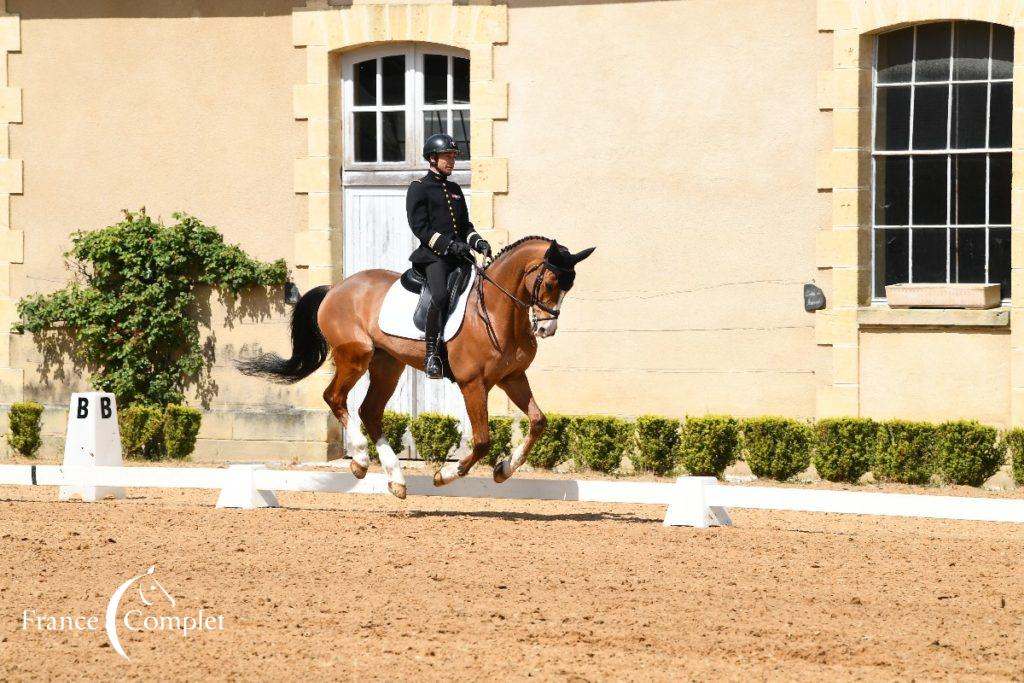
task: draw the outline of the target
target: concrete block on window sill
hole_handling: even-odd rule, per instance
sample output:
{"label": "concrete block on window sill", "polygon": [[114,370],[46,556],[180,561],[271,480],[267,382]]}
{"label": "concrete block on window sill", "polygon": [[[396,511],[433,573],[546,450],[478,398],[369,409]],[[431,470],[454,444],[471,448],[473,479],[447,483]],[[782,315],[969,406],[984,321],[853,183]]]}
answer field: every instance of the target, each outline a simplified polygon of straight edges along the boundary
{"label": "concrete block on window sill", "polygon": [[909,283],[885,286],[888,305],[892,308],[943,308],[988,309],[998,307],[1000,303],[1000,284],[948,283]]}

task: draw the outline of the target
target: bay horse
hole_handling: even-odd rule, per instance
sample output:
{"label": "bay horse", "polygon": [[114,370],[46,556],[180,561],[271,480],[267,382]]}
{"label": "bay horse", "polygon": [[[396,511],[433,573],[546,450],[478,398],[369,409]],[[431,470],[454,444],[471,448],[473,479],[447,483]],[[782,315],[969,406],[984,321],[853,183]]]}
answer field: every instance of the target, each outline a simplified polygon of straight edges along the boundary
{"label": "bay horse", "polygon": [[[594,252],[594,246],[574,254],[548,237],[527,236],[505,247],[483,268],[473,262],[477,274],[460,331],[447,345],[450,368],[463,396],[472,431],[472,452],[456,463],[447,463],[434,473],[433,482],[438,487],[465,476],[476,462],[485,457],[490,450],[487,397],[493,386],[500,386],[531,422],[527,436],[511,455],[494,466],[493,479],[500,484],[508,479],[525,462],[533,446],[545,429],[546,420],[533,395],[525,372],[537,353],[537,338],[554,336],[564,296],[573,286],[576,265]],[[291,322],[292,356],[286,359],[272,353],[235,363],[241,372],[283,383],[295,383],[316,371],[330,354],[335,362],[335,375],[322,396],[345,429],[351,448],[350,469],[357,478],[364,478],[369,468],[368,442],[356,422],[361,421],[377,450],[392,495],[405,499],[406,487],[399,460],[381,432],[384,408],[395,390],[406,365],[424,370],[425,342],[388,335],[379,329],[378,315],[386,294],[401,274],[389,270],[373,269],[357,272],[336,285],[316,287],[303,295],[293,310]],[[370,386],[358,411],[359,420],[352,420],[347,402],[349,392],[368,370]],[[539,317],[535,308],[547,315]]]}

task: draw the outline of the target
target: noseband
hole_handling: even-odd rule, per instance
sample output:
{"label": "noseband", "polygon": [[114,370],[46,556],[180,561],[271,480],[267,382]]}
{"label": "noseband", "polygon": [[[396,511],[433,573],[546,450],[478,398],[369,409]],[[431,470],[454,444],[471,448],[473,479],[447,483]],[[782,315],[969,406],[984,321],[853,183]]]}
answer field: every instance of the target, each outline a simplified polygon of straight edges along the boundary
{"label": "noseband", "polygon": [[507,290],[490,277],[474,260],[472,264],[480,276],[477,281],[478,296],[480,304],[481,316],[484,320],[491,341],[497,350],[501,350],[484,302],[483,281],[486,280],[490,282],[513,301],[524,309],[529,309],[535,306],[550,316],[546,318],[538,318],[530,311],[534,323],[554,320],[559,317],[560,311],[546,305],[540,301],[539,296],[545,270],[550,270],[558,276],[560,283],[567,273],[572,273],[571,269],[555,266],[545,259],[525,270],[524,277],[536,270],[538,271],[531,290],[531,298],[529,302],[525,302]]}

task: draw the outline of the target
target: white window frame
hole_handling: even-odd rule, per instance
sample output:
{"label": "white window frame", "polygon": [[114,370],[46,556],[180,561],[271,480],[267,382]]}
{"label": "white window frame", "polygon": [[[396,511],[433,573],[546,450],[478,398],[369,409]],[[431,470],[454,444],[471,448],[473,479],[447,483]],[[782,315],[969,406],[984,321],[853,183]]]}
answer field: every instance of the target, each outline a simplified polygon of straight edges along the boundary
{"label": "white window frame", "polygon": [[[386,45],[361,49],[343,55],[342,63],[343,169],[359,171],[396,171],[424,168],[421,150],[424,129],[423,116],[425,111],[448,110],[448,131],[452,130],[452,110],[470,110],[470,104],[452,104],[453,79],[452,74],[452,57],[469,58],[468,51],[433,44],[391,43]],[[354,158],[354,114],[358,111],[405,111],[406,152],[404,161],[357,162]],[[426,54],[447,56],[448,60],[447,104],[424,105],[424,59]],[[382,105],[381,72],[381,59],[390,56],[405,56],[405,78],[406,103],[402,105]],[[373,106],[354,106],[354,65],[371,59],[377,59],[377,103]],[[381,157],[383,143],[381,117],[377,115],[377,159]],[[460,162],[465,163],[469,157],[460,157]]]}
{"label": "white window frame", "polygon": [[[917,81],[916,66],[917,31],[921,24],[914,25],[911,64],[911,78],[910,82],[878,83],[878,65],[879,43],[884,33],[875,37],[872,77],[870,199],[871,225],[871,302],[884,304],[886,297],[876,295],[876,234],[879,229],[904,229],[908,231],[908,282],[913,282],[913,241],[914,229],[946,228],[946,282],[951,283],[952,268],[950,250],[953,229],[985,229],[985,282],[990,283],[989,266],[990,262],[991,228],[1011,228],[1010,224],[989,224],[990,199],[989,195],[991,155],[995,153],[1012,153],[1012,147],[998,148],[990,147],[991,102],[992,84],[1013,83],[1013,78],[992,78],[994,35],[994,24],[989,23],[989,52],[987,79],[954,80],[956,24],[961,22],[954,20],[934,23],[948,23],[954,26],[950,33],[950,59],[948,79],[939,81]],[[951,224],[951,169],[953,154],[985,154],[986,165],[985,194],[985,224]],[[946,155],[946,224],[927,224],[915,225],[913,219],[913,166],[914,156]],[[886,156],[908,156],[908,225],[876,225],[876,159]],[[951,148],[952,108],[952,96],[954,85],[987,84],[985,134],[985,148]],[[947,106],[946,147],[941,149],[914,150],[913,145],[915,92],[918,85],[925,86],[947,85]],[[910,86],[908,150],[876,150],[877,95],[880,88]],[[1003,304],[1008,303],[1010,298],[1003,296]]]}

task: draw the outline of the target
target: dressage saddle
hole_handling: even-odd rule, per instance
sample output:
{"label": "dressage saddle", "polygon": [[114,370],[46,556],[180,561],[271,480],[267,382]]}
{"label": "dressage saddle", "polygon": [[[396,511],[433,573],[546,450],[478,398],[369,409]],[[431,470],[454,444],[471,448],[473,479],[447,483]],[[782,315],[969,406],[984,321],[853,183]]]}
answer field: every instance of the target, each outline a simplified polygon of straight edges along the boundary
{"label": "dressage saddle", "polygon": [[[414,267],[405,271],[401,276],[400,280],[403,287],[409,292],[420,295],[414,311],[413,322],[417,329],[424,331],[427,313],[431,301],[431,297],[425,276]],[[471,266],[467,264],[456,267],[449,275],[447,283],[447,306],[441,312],[441,329],[443,330],[450,311],[469,283],[471,271]]]}

